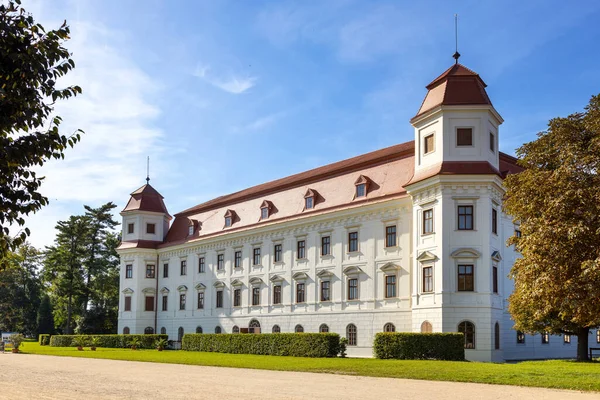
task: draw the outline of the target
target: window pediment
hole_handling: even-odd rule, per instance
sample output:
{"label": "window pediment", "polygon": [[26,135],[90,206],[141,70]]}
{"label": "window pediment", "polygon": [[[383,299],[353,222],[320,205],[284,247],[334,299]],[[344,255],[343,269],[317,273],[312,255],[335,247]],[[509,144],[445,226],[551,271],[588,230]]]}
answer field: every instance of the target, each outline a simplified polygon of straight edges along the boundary
{"label": "window pediment", "polygon": [[348,266],[350,267],[346,267],[343,271],[344,274],[348,276],[355,276],[360,274],[363,273],[362,269],[356,266]]}
{"label": "window pediment", "polygon": [[199,291],[203,291],[207,288],[206,287],[203,283],[198,283],[195,287],[196,290]]}
{"label": "window pediment", "polygon": [[260,284],[264,283],[262,279],[258,277],[252,277],[254,278],[250,278],[249,283],[252,285],[262,285]]}
{"label": "window pediment", "polygon": [[498,262],[502,261],[502,257],[499,251],[494,251],[493,253],[492,251],[491,258],[492,260]]}
{"label": "window pediment", "polygon": [[389,262],[379,268],[381,271],[386,272],[395,272],[401,269],[401,267],[391,262]]}
{"label": "window pediment", "polygon": [[280,282],[284,281],[284,278],[278,275],[274,275],[270,277],[270,281],[273,282]]}
{"label": "window pediment", "polygon": [[238,287],[243,286],[243,282],[242,281],[238,279],[234,279],[231,283],[231,286]]}
{"label": "window pediment", "polygon": [[370,179],[363,175],[360,175],[357,179],[354,184],[357,185],[364,184],[368,184]]}
{"label": "window pediment", "polygon": [[294,280],[299,281],[303,281],[308,279],[310,277],[304,272],[296,272],[292,277]]}
{"label": "window pediment", "polygon": [[216,288],[224,288],[225,286],[224,282],[221,281],[217,281],[212,285]]}
{"label": "window pediment", "polygon": [[422,262],[420,263],[428,262],[432,262],[437,260],[437,256],[434,254],[428,251],[424,251],[417,257],[417,261]]}
{"label": "window pediment", "polygon": [[272,202],[267,200],[264,200],[261,205],[260,208],[268,208],[270,210],[272,207]]}
{"label": "window pediment", "polygon": [[163,287],[160,291],[160,293],[164,294],[168,294],[170,291],[167,287]]}
{"label": "window pediment", "polygon": [[156,292],[157,291],[153,288],[144,288],[142,291],[142,293],[147,294],[155,294]]}
{"label": "window pediment", "polygon": [[180,292],[186,292],[188,290],[187,286],[183,285],[181,285],[177,287],[177,290]]}
{"label": "window pediment", "polygon": [[317,193],[315,190],[309,188],[306,192],[303,198],[316,197]]}
{"label": "window pediment", "polygon": [[325,278],[329,278],[333,276],[334,275],[332,271],[324,269],[315,274],[318,275],[316,276],[322,279]]}
{"label": "window pediment", "polygon": [[125,295],[130,295],[134,293],[134,290],[130,288],[127,288],[123,290],[122,293],[127,294]]}
{"label": "window pediment", "polygon": [[478,250],[471,248],[460,248],[452,252],[450,256],[454,258],[478,258],[482,255],[481,254]]}

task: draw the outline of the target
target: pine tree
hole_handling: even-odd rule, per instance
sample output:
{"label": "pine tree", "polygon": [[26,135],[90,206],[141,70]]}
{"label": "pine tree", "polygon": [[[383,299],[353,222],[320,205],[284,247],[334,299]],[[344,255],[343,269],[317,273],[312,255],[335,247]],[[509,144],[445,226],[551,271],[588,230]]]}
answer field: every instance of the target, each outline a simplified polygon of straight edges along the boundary
{"label": "pine tree", "polygon": [[54,334],[54,319],[52,311],[52,306],[50,298],[47,294],[42,297],[40,305],[38,309],[37,320],[38,334]]}

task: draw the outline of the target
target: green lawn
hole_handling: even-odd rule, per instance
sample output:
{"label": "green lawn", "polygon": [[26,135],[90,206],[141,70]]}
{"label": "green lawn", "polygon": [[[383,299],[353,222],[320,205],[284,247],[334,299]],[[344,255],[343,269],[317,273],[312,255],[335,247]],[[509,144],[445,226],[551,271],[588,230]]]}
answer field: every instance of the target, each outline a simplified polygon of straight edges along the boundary
{"label": "green lawn", "polygon": [[61,356],[99,358],[108,359],[212,366],[326,373],[380,377],[500,384],[593,391],[600,391],[600,363],[578,363],[571,361],[535,361],[512,364],[502,364],[467,362],[383,360],[371,359],[323,359],[246,355],[176,351],[137,350],[100,348],[95,352],[86,347],[84,351],[79,351],[75,348],[61,348],[41,346],[36,342],[26,342],[21,348],[22,353]]}

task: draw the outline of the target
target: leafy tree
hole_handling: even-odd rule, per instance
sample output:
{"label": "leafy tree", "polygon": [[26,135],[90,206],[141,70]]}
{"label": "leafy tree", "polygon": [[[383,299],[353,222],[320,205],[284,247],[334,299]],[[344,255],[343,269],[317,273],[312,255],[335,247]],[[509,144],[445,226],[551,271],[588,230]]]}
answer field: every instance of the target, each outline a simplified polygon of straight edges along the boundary
{"label": "leafy tree", "polygon": [[600,325],[600,95],[592,97],[584,112],[574,114],[564,118],[554,118],[549,123],[547,131],[539,133],[536,140],[522,146],[517,152],[520,165],[525,168],[524,172],[508,176],[505,182],[507,190],[504,208],[520,225],[521,237],[511,237],[508,244],[515,244],[522,257],[517,260],[511,272],[511,276],[515,283],[515,289],[509,300],[509,309],[515,322],[515,328],[529,333],[544,332],[569,334],[578,336],[577,360],[588,360],[587,349],[590,329]]}
{"label": "leafy tree", "polygon": [[24,244],[18,248],[16,252],[11,252],[6,255],[4,262],[6,268],[0,272],[0,331],[14,331],[23,333],[28,336],[34,336],[37,332],[37,310],[40,303],[41,287],[37,272],[41,262],[39,252],[31,246]]}
{"label": "leafy tree", "polygon": [[47,294],[42,296],[40,305],[38,309],[37,320],[37,326],[39,334],[53,334],[55,330],[54,329],[54,320],[52,312],[52,306],[50,298]]}
{"label": "leafy tree", "polygon": [[64,150],[80,140],[79,130],[68,137],[59,133],[60,117],[52,115],[55,102],[81,93],[81,88],[77,86],[57,88],[57,80],[69,72],[75,65],[63,43],[69,39],[69,27],[64,23],[56,30],[46,31],[42,25],[36,24],[32,16],[20,6],[20,0],[9,0],[7,5],[0,3],[0,261],[6,261],[5,254],[23,244],[30,232],[26,227],[14,237],[9,236],[9,225],[25,226],[24,216],[39,211],[49,200],[38,191],[43,178],[36,175],[33,167],[43,165],[47,160],[64,158]]}

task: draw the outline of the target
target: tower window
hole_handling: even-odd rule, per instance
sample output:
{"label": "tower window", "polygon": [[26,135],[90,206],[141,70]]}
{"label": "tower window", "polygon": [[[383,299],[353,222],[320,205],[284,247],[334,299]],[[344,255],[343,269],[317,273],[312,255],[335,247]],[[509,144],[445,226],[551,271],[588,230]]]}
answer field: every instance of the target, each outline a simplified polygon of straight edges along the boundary
{"label": "tower window", "polygon": [[474,291],[474,274],[473,265],[458,265],[458,291]]}
{"label": "tower window", "polygon": [[146,226],[146,233],[149,234],[155,234],[155,229],[156,225],[153,223],[148,223]]}
{"label": "tower window", "polygon": [[473,230],[473,206],[458,206],[458,230]]}
{"label": "tower window", "polygon": [[155,278],[155,265],[151,264],[147,264],[146,267],[146,278]]}
{"label": "tower window", "polygon": [[124,307],[124,311],[131,311],[131,296],[126,296],[125,298]]}
{"label": "tower window", "polygon": [[495,136],[491,131],[489,135],[490,143],[490,151],[495,152]]}
{"label": "tower window", "polygon": [[457,128],[457,146],[472,146],[473,144],[473,132],[472,128]]}
{"label": "tower window", "polygon": [[497,234],[498,232],[498,214],[496,209],[494,207],[492,210],[492,233]]}
{"label": "tower window", "polygon": [[134,223],[129,223],[128,226],[128,231],[127,233],[129,234],[133,234],[134,232]]}
{"label": "tower window", "polygon": [[128,264],[127,263],[126,268],[125,278],[132,278],[132,264]]}
{"label": "tower window", "polygon": [[424,154],[426,154],[430,153],[434,151],[434,136],[432,133],[424,138]]}
{"label": "tower window", "polygon": [[422,230],[423,234],[428,234],[433,233],[433,209],[423,210],[423,223]]}

